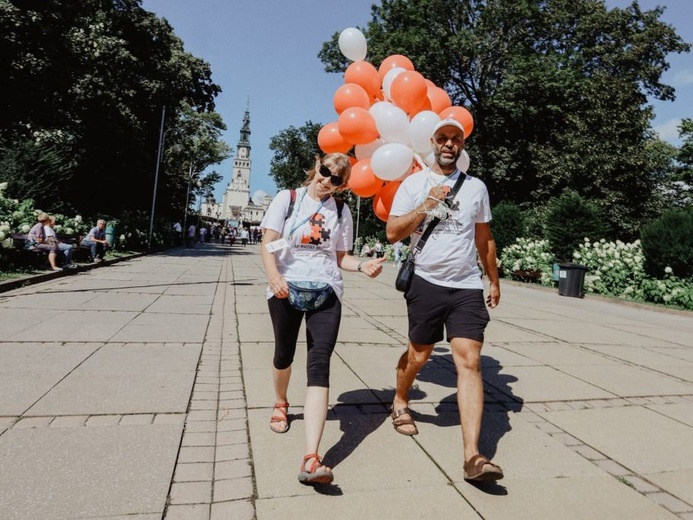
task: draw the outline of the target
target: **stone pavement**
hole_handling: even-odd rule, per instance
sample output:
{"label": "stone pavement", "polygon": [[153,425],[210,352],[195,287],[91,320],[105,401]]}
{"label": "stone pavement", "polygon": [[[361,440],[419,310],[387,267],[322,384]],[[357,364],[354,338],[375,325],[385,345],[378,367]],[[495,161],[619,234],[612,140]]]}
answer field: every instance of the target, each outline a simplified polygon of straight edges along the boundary
{"label": "stone pavement", "polygon": [[411,401],[421,434],[412,438],[395,434],[386,412],[393,395],[394,368],[405,343],[406,312],[402,296],[393,289],[394,267],[388,266],[378,280],[345,272],[346,296],[340,338],[332,363],[331,404],[321,449],[336,478],[333,486],[304,487],[295,480],[303,453],[302,405],[305,387],[305,342],[300,343],[290,390],[292,425],[287,435],[272,434],[268,426],[273,399],[270,375],[273,336],[264,296],[265,280],[257,247],[207,245],[150,255],[0,294],[0,516],[3,520],[98,519],[121,520],[428,519],[693,519],[693,315],[627,306],[592,297],[581,299],[558,296],[557,291],[503,283],[501,305],[493,311],[482,362],[486,396],[481,450],[504,468],[507,477],[496,484],[473,486],[463,481],[461,435],[455,401],[456,378],[448,347],[442,342],[419,376]]}

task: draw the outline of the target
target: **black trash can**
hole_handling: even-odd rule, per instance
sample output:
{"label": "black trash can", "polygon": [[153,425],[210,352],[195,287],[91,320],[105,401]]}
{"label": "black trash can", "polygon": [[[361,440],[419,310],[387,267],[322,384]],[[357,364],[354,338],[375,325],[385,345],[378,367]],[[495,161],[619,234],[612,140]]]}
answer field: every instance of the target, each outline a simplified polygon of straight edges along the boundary
{"label": "black trash can", "polygon": [[566,263],[568,264],[559,264],[559,270],[558,291],[559,295],[572,297],[583,298],[585,294],[583,290],[585,275],[588,269],[586,266],[578,264]]}

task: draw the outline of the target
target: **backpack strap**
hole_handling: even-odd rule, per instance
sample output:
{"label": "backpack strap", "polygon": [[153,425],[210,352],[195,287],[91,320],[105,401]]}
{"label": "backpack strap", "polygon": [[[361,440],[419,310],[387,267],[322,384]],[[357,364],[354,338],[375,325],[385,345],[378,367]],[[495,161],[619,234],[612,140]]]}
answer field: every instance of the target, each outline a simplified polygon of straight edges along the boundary
{"label": "backpack strap", "polygon": [[[285,217],[285,221],[290,217],[293,211],[295,205],[296,199],[296,189],[290,189],[290,201],[286,216]],[[343,200],[335,198],[335,202],[337,207],[338,220],[341,220],[344,204],[345,204]]]}
{"label": "backpack strap", "polygon": [[293,211],[296,199],[296,190],[294,189],[290,189],[290,203],[285,218],[285,222],[289,217]]}

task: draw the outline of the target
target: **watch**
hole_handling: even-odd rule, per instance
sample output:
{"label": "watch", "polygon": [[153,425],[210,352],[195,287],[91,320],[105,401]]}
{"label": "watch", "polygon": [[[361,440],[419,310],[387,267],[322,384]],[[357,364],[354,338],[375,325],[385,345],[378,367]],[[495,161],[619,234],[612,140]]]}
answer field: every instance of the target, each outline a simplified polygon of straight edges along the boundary
{"label": "watch", "polygon": [[360,272],[362,272],[362,267],[365,262],[366,261],[362,261],[358,264],[357,269],[357,271]]}

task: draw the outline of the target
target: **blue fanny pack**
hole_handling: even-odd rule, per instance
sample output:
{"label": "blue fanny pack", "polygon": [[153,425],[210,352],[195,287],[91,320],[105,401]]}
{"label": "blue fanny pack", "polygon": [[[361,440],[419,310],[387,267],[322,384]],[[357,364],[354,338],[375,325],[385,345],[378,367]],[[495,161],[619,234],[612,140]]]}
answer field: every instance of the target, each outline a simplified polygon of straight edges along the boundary
{"label": "blue fanny pack", "polygon": [[289,301],[294,308],[301,311],[308,311],[315,310],[322,306],[332,294],[333,290],[330,284],[325,282],[304,281],[298,282],[288,282],[289,292]]}

